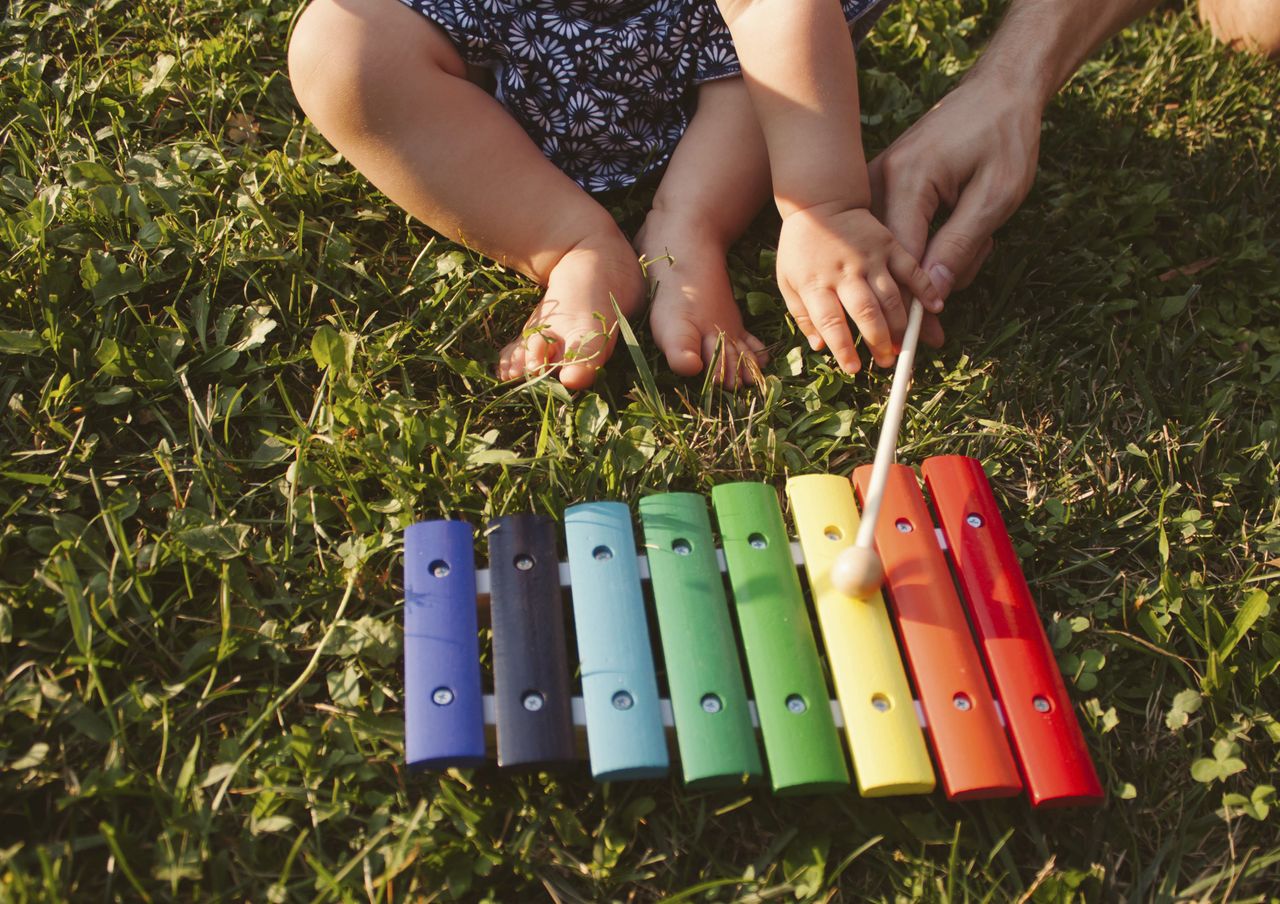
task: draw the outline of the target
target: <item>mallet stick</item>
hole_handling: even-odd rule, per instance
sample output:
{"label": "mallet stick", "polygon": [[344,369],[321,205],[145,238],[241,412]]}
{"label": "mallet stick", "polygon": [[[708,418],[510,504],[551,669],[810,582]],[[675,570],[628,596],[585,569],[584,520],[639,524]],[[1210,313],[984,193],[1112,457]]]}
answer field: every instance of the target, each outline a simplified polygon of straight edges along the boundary
{"label": "mallet stick", "polygon": [[907,326],[898,359],[880,434],[859,527],[854,546],[842,553],[833,568],[832,580],[840,590],[858,599],[868,599],[879,590],[883,579],[883,568],[873,546],[875,530],[890,466],[895,461],[897,440],[911,379],[914,359],[923,317],[923,307],[919,299],[913,299],[910,306]]}

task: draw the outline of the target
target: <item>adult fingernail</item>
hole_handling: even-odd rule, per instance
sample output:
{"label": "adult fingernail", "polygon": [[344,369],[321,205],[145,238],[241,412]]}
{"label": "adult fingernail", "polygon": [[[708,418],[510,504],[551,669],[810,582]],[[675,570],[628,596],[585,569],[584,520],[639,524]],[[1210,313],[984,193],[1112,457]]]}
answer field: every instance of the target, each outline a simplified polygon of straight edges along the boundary
{"label": "adult fingernail", "polygon": [[954,275],[950,269],[945,265],[941,263],[937,263],[929,268],[929,273],[931,280],[943,298],[947,296],[952,289],[955,279]]}

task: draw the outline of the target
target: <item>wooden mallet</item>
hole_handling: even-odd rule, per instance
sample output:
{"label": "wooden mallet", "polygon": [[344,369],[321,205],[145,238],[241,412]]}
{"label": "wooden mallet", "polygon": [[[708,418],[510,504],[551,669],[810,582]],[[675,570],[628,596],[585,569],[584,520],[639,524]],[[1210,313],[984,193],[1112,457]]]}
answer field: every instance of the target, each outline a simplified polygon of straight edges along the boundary
{"label": "wooden mallet", "polygon": [[858,531],[854,545],[840,554],[833,567],[831,578],[834,586],[842,592],[857,599],[866,600],[879,591],[884,577],[882,563],[874,548],[874,534],[890,466],[896,457],[896,444],[909,386],[923,315],[923,307],[919,299],[913,299],[910,306],[907,326],[896,366]]}

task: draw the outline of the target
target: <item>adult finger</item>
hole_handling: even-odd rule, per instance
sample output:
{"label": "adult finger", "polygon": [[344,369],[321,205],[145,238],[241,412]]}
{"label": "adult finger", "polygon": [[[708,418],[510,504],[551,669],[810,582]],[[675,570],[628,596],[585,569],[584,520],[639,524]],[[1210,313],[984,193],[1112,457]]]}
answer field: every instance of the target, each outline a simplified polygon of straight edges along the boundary
{"label": "adult finger", "polygon": [[958,283],[957,276],[969,273],[996,229],[1003,224],[1016,208],[1021,198],[1013,198],[993,184],[991,177],[970,182],[965,189],[951,215],[929,241],[922,263],[945,298]]}
{"label": "adult finger", "polygon": [[894,278],[910,294],[919,299],[927,310],[933,313],[940,313],[943,307],[943,299],[939,289],[918,262],[901,245],[889,254],[889,269]]}
{"label": "adult finger", "polygon": [[926,346],[933,348],[940,348],[945,340],[945,334],[937,316],[926,312],[922,320],[920,339]]}
{"label": "adult finger", "polygon": [[912,256],[920,260],[925,252],[931,222],[940,204],[940,199],[932,183],[918,172],[897,162],[891,147],[872,161],[869,168],[872,186],[873,212]]}
{"label": "adult finger", "polygon": [[[805,306],[814,325],[839,366],[848,373],[858,373],[861,368],[861,360],[856,350],[842,298],[830,289],[819,289],[805,295]],[[879,303],[867,287],[865,293],[870,299],[869,303],[878,313]],[[881,327],[887,339],[887,328]]]}
{"label": "adult finger", "polygon": [[960,274],[956,279],[954,289],[966,289],[973,281],[993,250],[995,244],[994,239],[988,238],[986,243],[974,259],[967,272]]}

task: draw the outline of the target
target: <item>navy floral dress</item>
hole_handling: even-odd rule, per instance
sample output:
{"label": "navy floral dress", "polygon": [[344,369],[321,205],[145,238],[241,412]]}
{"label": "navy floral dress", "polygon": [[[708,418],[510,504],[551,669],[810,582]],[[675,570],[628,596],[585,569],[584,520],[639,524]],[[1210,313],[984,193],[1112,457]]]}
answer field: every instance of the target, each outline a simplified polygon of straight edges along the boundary
{"label": "navy floral dress", "polygon": [[[442,28],[466,62],[495,71],[496,95],[552,162],[589,192],[622,188],[666,164],[689,123],[698,83],[740,74],[739,64],[728,30],[713,0],[401,0]],[[840,0],[847,21],[854,24],[855,39],[863,37],[887,0]]]}

